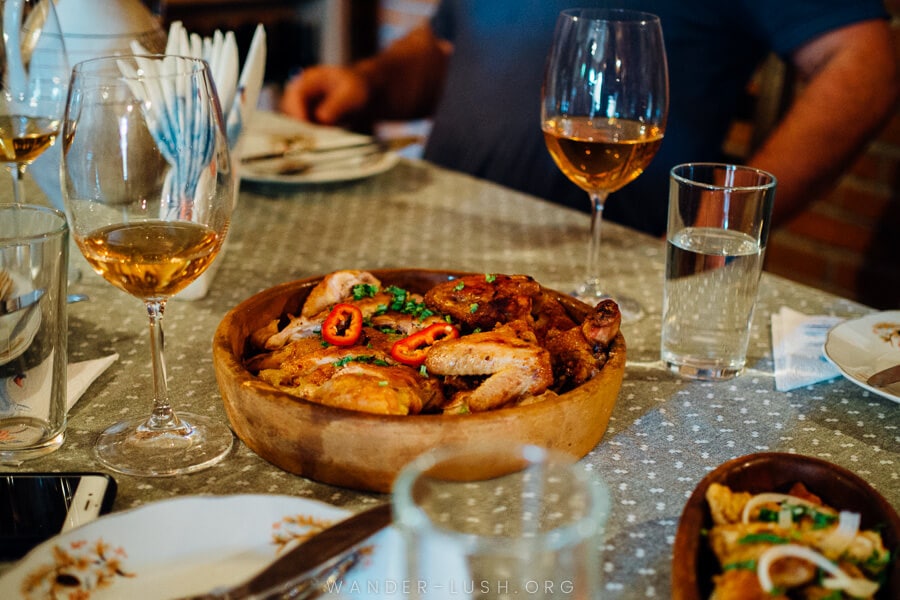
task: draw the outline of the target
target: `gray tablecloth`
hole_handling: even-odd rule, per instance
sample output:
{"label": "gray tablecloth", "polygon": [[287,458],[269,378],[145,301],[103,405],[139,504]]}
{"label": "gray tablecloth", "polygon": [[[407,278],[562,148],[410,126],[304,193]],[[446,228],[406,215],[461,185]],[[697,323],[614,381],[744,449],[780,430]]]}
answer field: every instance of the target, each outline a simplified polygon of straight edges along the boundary
{"label": "gray tablecloth", "polygon": [[[672,548],[680,513],[689,494],[704,475],[729,458],[760,451],[788,451],[818,456],[856,472],[870,482],[896,507],[900,502],[900,407],[841,378],[784,394],[775,390],[769,325],[771,315],[785,305],[806,314],[860,315],[869,308],[768,274],[763,277],[749,354],[750,367],[741,377],[721,384],[684,381],[663,369],[658,357],[664,250],[662,241],[607,223],[603,243],[605,278],[616,288],[642,300],[650,316],[623,329],[628,345],[628,364],[623,386],[605,438],[582,462],[605,479],[614,497],[604,556],[604,598],[668,598]],[[212,367],[211,338],[226,311],[252,294],[278,283],[343,268],[416,267],[531,274],[546,286],[568,291],[581,277],[587,245],[588,216],[469,177],[414,161],[403,161],[391,171],[366,180],[324,186],[262,189],[243,186],[228,243],[208,296],[196,301],[170,301],[165,318],[166,350],[173,406],[225,418]],[[76,250],[72,261],[84,274],[71,290],[90,294],[92,301],[70,306],[70,359],[76,361],[118,352],[120,359],[92,385],[72,410],[66,443],[57,453],[21,466],[29,470],[98,470],[89,450],[96,434],[119,418],[149,412],[150,369],[146,315],[141,302],[114,289],[89,270]],[[214,468],[188,476],[145,480],[117,474],[119,488],[116,511],[182,494],[280,493],[314,498],[355,510],[381,498],[317,483],[272,467],[238,442],[232,455]]]}

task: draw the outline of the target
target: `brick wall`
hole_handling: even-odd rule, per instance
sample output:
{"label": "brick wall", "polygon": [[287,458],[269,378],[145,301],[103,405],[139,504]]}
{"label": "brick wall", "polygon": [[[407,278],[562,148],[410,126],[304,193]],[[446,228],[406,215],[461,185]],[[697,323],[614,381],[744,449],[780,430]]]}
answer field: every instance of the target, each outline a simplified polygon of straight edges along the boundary
{"label": "brick wall", "polygon": [[[876,139],[841,179],[831,192],[811,205],[808,210],[786,226],[772,234],[767,252],[766,269],[773,273],[862,302],[878,309],[900,309],[900,168],[900,106],[897,112]],[[894,16],[893,26],[897,49],[900,57],[900,0],[887,0],[886,5]]]}

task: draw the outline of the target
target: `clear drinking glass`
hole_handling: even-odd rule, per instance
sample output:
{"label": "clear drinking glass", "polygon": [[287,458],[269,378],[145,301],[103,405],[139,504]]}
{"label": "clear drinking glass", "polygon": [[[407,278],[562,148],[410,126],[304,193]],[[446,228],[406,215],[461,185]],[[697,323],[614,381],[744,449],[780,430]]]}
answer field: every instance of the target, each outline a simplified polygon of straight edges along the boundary
{"label": "clear drinking glass", "polygon": [[3,75],[0,79],[0,158],[12,172],[15,203],[25,204],[22,182],[28,165],[53,144],[58,134],[65,104],[70,71],[63,38],[52,0],[0,0],[0,24],[2,28],[0,66]]}
{"label": "clear drinking glass", "polygon": [[747,166],[716,163],[690,163],[675,166],[671,171],[667,237],[667,253],[663,300],[661,339],[661,358],[669,369],[685,377],[715,381],[734,377],[742,371],[745,364],[776,189],[777,181],[772,174]]}
{"label": "clear drinking glass", "polygon": [[395,523],[405,543],[406,563],[404,581],[412,598],[427,600],[458,598],[502,600],[517,598],[553,599],[600,598],[600,547],[610,507],[609,490],[596,473],[589,473],[570,455],[532,445],[523,445],[497,439],[443,446],[419,456],[399,473],[393,489]]}
{"label": "clear drinking glass", "polygon": [[607,197],[638,177],[654,157],[663,139],[668,111],[668,78],[667,61],[659,18],[653,14],[619,9],[572,9],[561,12],[558,18],[546,68],[542,96],[541,124],[548,150],[558,166],[569,179],[588,193],[592,210],[591,233],[585,280],[575,292],[576,297],[591,304],[610,296],[618,302],[624,321],[634,321],[643,316],[643,307],[635,300],[606,290],[600,279],[600,247],[602,216]]}
{"label": "clear drinking glass", "polygon": [[74,240],[92,268],[113,285],[143,301],[148,315],[153,376],[153,408],[150,416],[117,423],[102,433],[94,450],[100,461],[116,471],[139,475],[171,475],[198,470],[220,461],[232,446],[233,437],[226,423],[202,416],[173,411],[168,395],[163,350],[162,320],[168,299],[194,281],[212,262],[222,246],[232,216],[234,180],[218,98],[205,61],[175,56],[123,56],[87,60],[74,67],[64,122],[62,156],[63,194]]}

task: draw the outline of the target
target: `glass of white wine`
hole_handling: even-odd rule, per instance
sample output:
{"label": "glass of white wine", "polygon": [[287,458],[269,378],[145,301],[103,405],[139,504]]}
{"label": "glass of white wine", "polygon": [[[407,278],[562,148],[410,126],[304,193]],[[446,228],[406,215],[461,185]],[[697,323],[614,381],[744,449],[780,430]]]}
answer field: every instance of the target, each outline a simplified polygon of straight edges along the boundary
{"label": "glass of white wine", "polygon": [[15,203],[25,204],[25,197],[22,183],[27,167],[53,144],[58,134],[65,103],[70,71],[67,59],[63,37],[52,0],[0,0],[0,26],[2,33],[0,40],[0,67],[2,74],[0,81],[0,158],[12,172]]}
{"label": "glass of white wine", "polygon": [[668,69],[660,21],[656,15],[623,9],[570,9],[559,14],[547,63],[542,91],[541,121],[546,145],[556,164],[569,179],[588,193],[592,210],[591,233],[585,280],[575,291],[576,297],[591,304],[610,296],[618,302],[624,321],[635,321],[645,313],[637,300],[605,290],[600,278],[600,247],[602,216],[607,197],[638,177],[652,160],[662,142],[668,113]]}
{"label": "glass of white wine", "polygon": [[163,351],[162,319],[168,299],[194,281],[213,261],[221,247],[229,227],[234,201],[234,180],[219,101],[205,61],[175,56],[120,56],[90,60],[77,64],[73,70],[62,132],[62,179],[63,195],[74,240],[92,268],[113,285],[143,301],[149,318],[153,395],[152,415],[117,423],[102,433],[94,449],[99,460],[111,469],[132,475],[163,476],[195,471],[219,462],[231,448],[234,439],[226,422],[197,414],[175,413],[169,400]]}

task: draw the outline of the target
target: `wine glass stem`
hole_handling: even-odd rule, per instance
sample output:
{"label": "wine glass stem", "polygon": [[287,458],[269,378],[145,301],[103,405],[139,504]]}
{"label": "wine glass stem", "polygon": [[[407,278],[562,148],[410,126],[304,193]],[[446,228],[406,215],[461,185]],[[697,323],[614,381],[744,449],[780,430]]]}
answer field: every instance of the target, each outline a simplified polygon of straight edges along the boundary
{"label": "wine glass stem", "polygon": [[596,289],[600,289],[600,267],[601,263],[600,254],[601,233],[603,216],[603,212],[608,193],[604,192],[592,192],[589,194],[591,203],[591,231],[587,262],[587,266],[586,281],[593,283]]}
{"label": "wine glass stem", "polygon": [[153,430],[177,428],[180,424],[171,407],[168,398],[166,371],[164,356],[162,323],[165,307],[165,301],[148,301],[146,304],[149,320],[150,345],[153,377],[153,413],[144,426]]}
{"label": "wine glass stem", "polygon": [[24,204],[25,200],[24,179],[26,167],[24,164],[17,164],[12,168],[14,200],[16,204]]}

